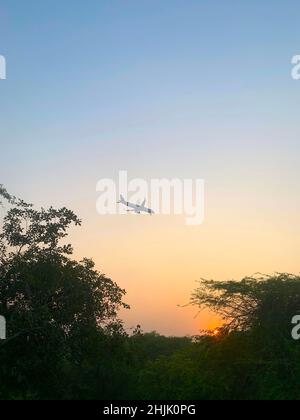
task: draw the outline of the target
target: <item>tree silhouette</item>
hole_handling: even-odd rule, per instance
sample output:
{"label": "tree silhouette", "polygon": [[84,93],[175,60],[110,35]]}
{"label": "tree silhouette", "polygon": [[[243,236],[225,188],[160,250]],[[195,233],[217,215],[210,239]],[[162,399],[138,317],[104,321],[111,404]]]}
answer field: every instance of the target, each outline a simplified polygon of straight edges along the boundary
{"label": "tree silhouette", "polygon": [[65,208],[57,210],[53,208],[37,210],[30,204],[14,199],[1,186],[1,196],[10,203],[0,235],[0,314],[6,317],[8,339],[0,344],[1,372],[0,392],[4,395],[13,393],[17,396],[28,397],[37,395],[48,398],[68,392],[67,378],[61,373],[69,371],[76,372],[75,367],[86,361],[86,354],[92,346],[103,348],[104,342],[116,335],[124,335],[122,324],[117,315],[120,308],[129,308],[122,301],[125,291],[121,289],[110,279],[96,270],[93,261],[86,259],[80,262],[71,259],[72,245],[61,243],[67,236],[69,227],[73,225],[80,226],[81,222],[73,212]]}

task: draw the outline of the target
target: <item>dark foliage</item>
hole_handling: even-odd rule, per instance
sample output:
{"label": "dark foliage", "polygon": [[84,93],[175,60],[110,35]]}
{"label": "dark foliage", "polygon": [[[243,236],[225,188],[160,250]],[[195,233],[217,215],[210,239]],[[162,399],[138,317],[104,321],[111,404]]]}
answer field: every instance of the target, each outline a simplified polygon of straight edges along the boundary
{"label": "dark foliage", "polygon": [[291,400],[300,398],[300,344],[291,338],[292,317],[300,314],[300,277],[281,273],[270,277],[263,276],[228,282],[203,281],[191,297],[191,305],[209,308],[223,318],[223,324],[216,335],[208,333],[200,337],[186,338],[164,337],[156,333],[143,333],[139,325],[130,337],[118,317],[119,308],[129,308],[123,301],[125,291],[111,280],[96,270],[92,261],[87,259],[79,262],[72,259],[72,246],[66,243],[68,227],[82,224],[74,213],[64,208],[57,210],[53,208],[38,210],[8,194],[4,187],[0,186],[0,203],[8,209],[0,231],[0,314],[7,318],[8,340],[0,342],[0,399],[112,399],[235,400],[250,399]]}

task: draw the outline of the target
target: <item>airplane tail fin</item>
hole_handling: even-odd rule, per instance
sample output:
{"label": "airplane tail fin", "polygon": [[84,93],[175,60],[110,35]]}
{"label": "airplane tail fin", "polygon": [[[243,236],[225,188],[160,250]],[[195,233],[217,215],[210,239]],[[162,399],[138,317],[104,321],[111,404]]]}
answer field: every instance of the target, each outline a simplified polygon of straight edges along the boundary
{"label": "airplane tail fin", "polygon": [[126,203],[125,199],[124,199],[123,195],[120,195],[120,201],[119,199],[118,203]]}

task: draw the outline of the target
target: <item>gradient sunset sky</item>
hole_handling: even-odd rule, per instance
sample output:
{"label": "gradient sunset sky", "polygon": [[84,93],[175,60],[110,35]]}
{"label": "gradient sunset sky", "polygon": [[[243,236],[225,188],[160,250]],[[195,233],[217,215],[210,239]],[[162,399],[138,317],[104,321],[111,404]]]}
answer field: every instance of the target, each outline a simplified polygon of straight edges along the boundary
{"label": "gradient sunset sky", "polygon": [[[1,183],[12,193],[40,206],[69,206],[84,220],[83,228],[72,232],[71,239],[76,251],[76,258],[92,257],[100,269],[127,290],[126,300],[133,308],[122,316],[128,328],[137,324],[147,331],[153,330],[170,335],[198,334],[200,328],[214,327],[215,319],[207,313],[194,318],[197,309],[177,307],[185,304],[200,278],[235,279],[258,272],[299,272],[300,215],[300,83],[291,78],[291,58],[300,52],[299,1],[189,0],[2,0],[0,7],[0,54],[7,58],[7,79],[0,84]],[[100,217],[96,212],[96,183],[101,178],[116,178],[119,170],[127,170],[130,178],[203,178],[206,183],[205,224],[197,227],[185,227],[184,216],[160,216],[150,217],[116,216]]]}

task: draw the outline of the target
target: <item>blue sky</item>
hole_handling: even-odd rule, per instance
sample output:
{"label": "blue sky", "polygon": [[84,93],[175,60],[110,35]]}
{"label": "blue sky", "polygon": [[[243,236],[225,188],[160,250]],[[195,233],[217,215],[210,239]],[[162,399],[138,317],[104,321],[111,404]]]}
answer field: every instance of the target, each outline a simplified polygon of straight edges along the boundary
{"label": "blue sky", "polygon": [[[299,116],[300,83],[291,79],[291,57],[300,53],[299,1],[270,1],[132,0],[72,0],[2,0],[0,7],[0,53],[6,57],[8,79],[0,82],[1,181],[11,192],[39,204],[69,205],[90,222],[85,229],[106,228],[95,216],[95,186],[98,178],[115,176],[120,169],[127,169],[132,177],[197,177],[206,179],[209,199],[207,212],[216,227],[223,221],[221,210],[234,214],[246,226],[251,216],[259,224],[268,219],[275,226],[288,220],[291,225],[283,228],[298,234],[297,215],[300,209],[298,180],[300,175]],[[105,249],[101,248],[103,259],[107,261],[106,269],[118,278],[122,273],[122,266],[115,273]],[[284,258],[274,269],[293,270],[295,261]],[[291,254],[290,246],[295,243],[292,238],[284,252]],[[225,263],[224,275],[232,275]],[[266,268],[255,266],[254,271]],[[206,268],[208,276],[214,275]],[[83,250],[86,242],[81,240]],[[136,240],[142,240],[138,233]]]}
{"label": "blue sky", "polygon": [[4,0],[0,7],[0,53],[6,56],[8,68],[8,80],[0,84],[1,136],[3,140],[1,163],[7,171],[6,181],[16,190],[21,177],[11,166],[12,160],[21,167],[26,180],[31,181],[32,173],[51,171],[53,161],[70,158],[74,167],[74,162],[84,159],[95,177],[112,168],[127,167],[135,174],[182,175],[213,176],[216,168],[207,162],[224,161],[224,167],[241,160],[246,153],[254,160],[257,149],[262,160],[268,157],[271,148],[274,155],[290,152],[294,155],[299,132],[297,124],[300,84],[290,79],[291,57],[299,51],[298,3],[294,1],[251,1],[155,1],[71,1],[32,1]]}
{"label": "blue sky", "polygon": [[[297,12],[299,5],[296,1],[252,1],[157,1],[71,1],[30,1],[4,0],[1,5],[0,47],[8,62],[8,82],[1,84],[1,113],[4,121],[1,125],[5,136],[11,137],[14,151],[15,142],[26,143],[26,148],[41,142],[49,153],[59,144],[59,148],[83,142],[102,141],[113,135],[121,141],[133,132],[139,137],[144,130],[154,134],[150,141],[140,140],[149,152],[156,143],[157,131],[165,134],[167,147],[184,140],[173,135],[177,132],[193,132],[201,125],[210,127],[216,121],[225,128],[235,120],[235,125],[266,124],[274,117],[290,123],[287,105],[297,104],[299,89],[289,78],[291,56],[297,52],[299,35]],[[159,146],[163,148],[159,137]]]}

